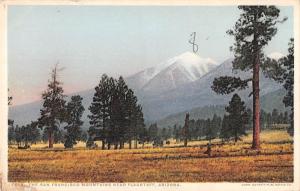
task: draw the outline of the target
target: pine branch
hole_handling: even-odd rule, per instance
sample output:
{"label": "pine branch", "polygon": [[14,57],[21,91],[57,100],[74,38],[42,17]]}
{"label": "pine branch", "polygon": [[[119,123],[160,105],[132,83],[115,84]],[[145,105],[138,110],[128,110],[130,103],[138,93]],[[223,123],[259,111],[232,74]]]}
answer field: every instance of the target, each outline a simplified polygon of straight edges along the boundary
{"label": "pine branch", "polygon": [[286,58],[282,58],[278,60],[267,58],[261,65],[261,67],[265,76],[266,77],[274,80],[280,83],[282,83],[284,80],[283,76],[285,72],[285,69],[283,63],[284,63]]}
{"label": "pine branch", "polygon": [[213,91],[214,91],[218,94],[222,94],[222,95],[231,93],[235,91],[236,90],[242,90],[247,88],[248,86],[248,82],[252,80],[253,79],[249,79],[243,80],[240,78],[228,76],[221,76],[223,77],[216,78],[214,79],[213,84],[211,87]]}

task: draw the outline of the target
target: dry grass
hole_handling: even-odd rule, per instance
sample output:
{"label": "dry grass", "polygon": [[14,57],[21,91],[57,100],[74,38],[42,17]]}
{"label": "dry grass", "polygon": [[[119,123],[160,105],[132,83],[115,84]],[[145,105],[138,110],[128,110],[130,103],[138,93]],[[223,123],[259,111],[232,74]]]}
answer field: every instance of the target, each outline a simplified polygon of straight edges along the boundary
{"label": "dry grass", "polygon": [[[245,141],[235,144],[231,143],[225,145],[212,147],[212,156],[208,157],[205,153],[206,148],[197,146],[185,148],[160,148],[112,150],[91,150],[83,149],[83,145],[79,145],[73,150],[66,150],[58,149],[61,145],[56,145],[56,149],[50,150],[40,149],[46,146],[42,145],[34,147],[30,150],[20,150],[12,148],[9,149],[9,181],[32,182],[44,181],[65,182],[175,182],[217,182],[221,181],[234,182],[293,182],[293,145],[287,137],[284,131],[276,132],[270,131],[268,132],[263,132],[261,137],[263,142],[261,151],[258,153],[249,149],[250,145],[247,141],[248,137],[245,137]],[[189,145],[205,144],[205,142],[194,142]],[[170,146],[174,146],[173,142]]]}

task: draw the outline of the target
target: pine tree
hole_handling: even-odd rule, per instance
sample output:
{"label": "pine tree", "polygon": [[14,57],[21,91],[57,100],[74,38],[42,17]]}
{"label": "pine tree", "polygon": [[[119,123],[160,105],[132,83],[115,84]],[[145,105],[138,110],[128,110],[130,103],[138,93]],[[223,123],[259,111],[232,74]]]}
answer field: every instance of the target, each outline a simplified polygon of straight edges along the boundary
{"label": "pine tree", "polygon": [[294,126],[294,40],[292,37],[288,45],[289,46],[288,51],[288,55],[278,60],[278,61],[273,59],[269,59],[268,58],[264,65],[268,66],[268,68],[265,72],[268,77],[269,77],[280,83],[283,83],[283,87],[286,89],[287,93],[284,97],[283,100],[284,105],[285,103],[285,107],[289,107],[291,108],[290,121],[290,126],[288,129],[288,133],[293,136]]}
{"label": "pine tree", "polygon": [[272,121],[272,117],[271,113],[267,113],[267,114],[266,118],[267,128],[271,128],[273,123]]}
{"label": "pine tree", "polygon": [[99,83],[95,88],[95,92],[93,98],[93,100],[89,108],[91,115],[87,115],[90,120],[90,127],[88,132],[90,136],[90,137],[94,135],[98,136],[102,141],[102,149],[106,148],[105,147],[105,141],[109,141],[109,137],[108,133],[110,124],[111,110],[112,92],[114,91],[115,85],[115,81],[111,78],[110,78],[105,74],[103,74]]}
{"label": "pine tree", "polygon": [[80,139],[81,132],[81,129],[80,129],[83,123],[83,122],[81,119],[82,115],[84,111],[84,107],[82,105],[82,97],[78,95],[76,95],[71,97],[71,101],[67,103],[66,110],[67,126],[63,127],[67,130],[67,133],[65,137],[65,142],[64,144],[65,148],[73,148],[73,144],[74,145],[78,143],[75,141]]}
{"label": "pine tree", "polygon": [[[135,135],[134,133],[135,139],[135,149],[137,149],[137,144],[139,137],[144,137],[145,131],[145,127],[144,118],[142,110],[142,106],[139,104],[138,104],[135,109],[135,114],[136,124]],[[143,138],[142,139],[143,141]]]}
{"label": "pine tree", "polygon": [[211,119],[209,118],[205,120],[205,139],[209,141],[210,144],[211,142],[211,141],[214,137],[213,129],[211,123]]}
{"label": "pine tree", "polygon": [[184,147],[187,147],[188,142],[189,128],[189,113],[187,113],[185,119],[185,123],[183,129],[184,144]]}
{"label": "pine tree", "polygon": [[40,131],[38,127],[38,121],[33,121],[29,124],[30,132],[30,142],[35,144],[37,142],[41,140],[41,135]]}
{"label": "pine tree", "polygon": [[272,112],[272,120],[273,124],[278,124],[279,123],[278,118],[279,120],[279,114],[277,109],[273,109]]}
{"label": "pine tree", "polygon": [[231,135],[231,126],[228,115],[224,115],[223,118],[221,128],[220,135],[220,139],[221,137],[222,141],[228,141],[230,139]]}
{"label": "pine tree", "polygon": [[225,109],[228,114],[227,123],[229,123],[229,128],[228,130],[229,136],[234,138],[234,139],[236,143],[241,135],[246,135],[245,126],[248,120],[248,115],[246,111],[246,107],[245,107],[244,103],[238,95],[239,94],[234,94],[229,104]]}
{"label": "pine tree", "polygon": [[157,139],[158,135],[158,128],[156,122],[155,124],[151,124],[149,127],[149,133],[150,141],[155,141]]}
{"label": "pine tree", "polygon": [[130,89],[129,89],[126,94],[126,111],[125,109],[127,122],[126,126],[125,139],[128,140],[129,145],[129,149],[133,148],[132,147],[132,141],[133,139],[137,140],[138,135],[137,124],[137,108],[136,110],[137,104],[137,99],[134,95],[134,92]]}
{"label": "pine tree", "polygon": [[279,19],[278,21],[280,10],[274,6],[237,6],[242,12],[240,17],[236,23],[234,29],[227,32],[230,35],[234,36],[235,40],[234,46],[230,48],[234,53],[235,59],[234,57],[233,66],[234,70],[240,70],[244,71],[251,70],[253,74],[252,78],[244,79],[234,77],[225,76],[214,79],[212,89],[219,94],[228,94],[238,89],[239,90],[247,88],[249,82],[252,82],[252,93],[250,94],[253,98],[253,134],[252,149],[259,149],[260,147],[259,135],[260,131],[260,117],[259,76],[260,66],[264,71],[269,67],[263,66],[264,58],[263,49],[277,32],[276,24],[285,21],[286,18],[281,21]]}
{"label": "pine tree", "polygon": [[283,101],[286,107],[291,107],[290,121],[291,123],[289,128],[288,129],[288,133],[291,135],[295,134],[294,133],[294,41],[293,37],[290,41],[289,46],[288,52],[289,52],[288,56],[284,58],[283,64],[285,69],[284,76],[283,74],[284,83],[284,87],[287,91],[287,93],[284,98]]}
{"label": "pine tree", "polygon": [[16,141],[16,136],[15,132],[14,121],[12,120],[7,120],[9,121],[8,124],[8,144],[11,144]]}
{"label": "pine tree", "polygon": [[139,135],[139,141],[141,142],[142,146],[142,148],[144,148],[144,144],[145,142],[149,142],[150,141],[149,137],[149,133],[146,127],[145,126],[140,130]]}
{"label": "pine tree", "polygon": [[289,122],[288,112],[286,110],[284,113],[284,119],[283,120],[284,124],[288,124]]}
{"label": "pine tree", "polygon": [[111,113],[112,129],[111,129],[113,133],[113,141],[115,145],[115,149],[117,149],[119,144],[121,149],[122,148],[123,148],[125,140],[126,140],[126,136],[125,136],[127,128],[126,129],[126,124],[128,124],[128,119],[126,119],[126,94],[128,90],[128,88],[123,78],[121,77],[120,76],[116,84],[116,88],[112,96],[112,104]]}
{"label": "pine tree", "polygon": [[43,104],[43,108],[40,111],[40,118],[38,119],[38,123],[39,127],[48,133],[48,136],[49,148],[53,148],[54,137],[55,131],[56,133],[59,129],[61,121],[62,123],[65,119],[65,97],[63,89],[61,85],[61,82],[58,81],[58,75],[57,73],[58,71],[57,64],[52,71],[51,76],[51,80],[49,80],[48,88],[42,95],[43,100],[44,100]]}
{"label": "pine tree", "polygon": [[267,118],[267,113],[262,109],[261,108],[260,115],[260,121],[261,129],[265,129],[266,128]]}
{"label": "pine tree", "polygon": [[[15,134],[14,121],[10,119],[8,119],[8,138],[9,144],[10,144],[15,141]],[[9,107],[12,103],[12,96],[8,96],[8,105]],[[9,92],[9,89],[8,90]]]}
{"label": "pine tree", "polygon": [[215,114],[214,113],[211,123],[211,127],[213,131],[212,132],[212,137],[216,138],[217,137],[219,132],[220,132],[222,121],[222,119]]}

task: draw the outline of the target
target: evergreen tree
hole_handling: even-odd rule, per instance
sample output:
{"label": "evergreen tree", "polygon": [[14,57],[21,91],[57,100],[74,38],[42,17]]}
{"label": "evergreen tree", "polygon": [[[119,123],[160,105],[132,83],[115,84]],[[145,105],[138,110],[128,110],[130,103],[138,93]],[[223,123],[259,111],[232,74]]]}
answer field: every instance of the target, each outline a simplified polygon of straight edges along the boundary
{"label": "evergreen tree", "polygon": [[134,92],[130,89],[129,89],[126,94],[126,111],[125,109],[127,122],[126,127],[127,129],[125,133],[125,139],[128,140],[129,145],[129,149],[133,148],[132,147],[132,141],[134,138],[136,142],[137,140],[138,135],[137,122],[137,99],[134,95]]}
{"label": "evergreen tree", "polygon": [[273,109],[272,114],[272,120],[273,124],[278,124],[279,123],[278,118],[279,120],[279,114],[277,109]]}
{"label": "evergreen tree", "polygon": [[286,110],[284,113],[283,123],[286,124],[290,123],[289,122],[288,112]]}
{"label": "evergreen tree", "polygon": [[267,128],[271,128],[273,123],[272,121],[272,117],[271,113],[267,113],[267,114],[266,118]]}
{"label": "evergreen tree", "polygon": [[267,118],[267,113],[262,109],[261,108],[260,115],[260,121],[261,129],[265,129],[266,128]]}
{"label": "evergreen tree", "polygon": [[57,73],[58,71],[57,64],[52,71],[51,78],[51,80],[49,80],[48,88],[42,95],[43,100],[44,100],[43,104],[43,108],[40,111],[40,118],[38,119],[38,123],[39,127],[48,133],[48,136],[49,148],[53,148],[54,136],[55,133],[59,130],[60,124],[60,123],[64,121],[65,114],[65,98],[66,96],[62,93],[64,92],[60,82],[59,82],[57,78],[58,78]]}
{"label": "evergreen tree", "polygon": [[109,141],[110,138],[108,134],[109,129],[110,125],[111,110],[112,92],[114,91],[115,85],[115,81],[111,78],[110,78],[105,74],[103,74],[99,83],[95,88],[95,92],[93,98],[93,100],[89,108],[91,115],[87,115],[90,120],[90,127],[88,132],[90,136],[95,135],[101,139],[102,141],[102,149],[106,148],[105,147],[105,141]]}
{"label": "evergreen tree", "polygon": [[211,140],[215,138],[214,135],[215,135],[213,131],[214,131],[211,125],[211,119],[209,118],[205,120],[205,126],[204,124],[205,128],[205,139],[209,141],[210,144],[211,142]]}
{"label": "evergreen tree", "polygon": [[220,134],[220,138],[221,138],[223,142],[224,140],[227,141],[230,139],[231,135],[231,126],[228,115],[224,115],[223,118],[221,128]]}
{"label": "evergreen tree", "polygon": [[137,148],[137,141],[139,137],[143,137],[145,132],[145,127],[144,118],[142,110],[142,106],[139,104],[138,104],[135,109],[135,114],[137,115],[133,118],[136,119],[136,128],[135,132],[137,133],[134,134],[135,138],[135,148]]}
{"label": "evergreen tree", "polygon": [[248,120],[248,115],[246,111],[246,107],[245,107],[244,103],[238,95],[239,94],[234,94],[229,104],[225,109],[228,114],[228,118],[229,128],[228,130],[229,136],[234,138],[235,142],[237,142],[237,141],[241,135],[246,135],[245,126]]}
{"label": "evergreen tree", "polygon": [[150,141],[155,141],[157,139],[158,135],[158,128],[156,122],[155,124],[151,124],[149,127],[149,135]]}
{"label": "evergreen tree", "polygon": [[212,135],[212,137],[216,138],[214,137],[217,137],[219,132],[220,132],[222,121],[222,119],[215,114],[214,113],[213,118],[211,121]]}
{"label": "evergreen tree", "polygon": [[177,143],[179,141],[180,137],[179,128],[178,130],[176,123],[173,127],[173,137],[176,141]]}
{"label": "evergreen tree", "polygon": [[80,140],[81,131],[80,129],[83,123],[83,122],[81,119],[82,115],[84,111],[84,107],[82,105],[82,97],[78,95],[76,95],[71,97],[71,101],[69,102],[68,103],[66,107],[67,122],[67,126],[65,126],[65,128],[67,131],[67,133],[65,137],[65,142],[64,144],[65,148],[72,148],[74,147],[72,146],[77,144],[76,140]]}
{"label": "evergreen tree", "polygon": [[14,121],[12,120],[7,120],[9,121],[8,124],[8,144],[11,144],[15,142],[16,141],[16,137],[14,136],[16,136],[15,132]]}
{"label": "evergreen tree", "polygon": [[30,141],[32,145],[32,143],[36,144],[39,141],[41,140],[41,135],[40,131],[38,127],[38,123],[37,121],[33,121],[28,125],[29,127],[27,128],[30,128]]}
{"label": "evergreen tree", "polygon": [[184,146],[185,147],[187,147],[189,132],[189,113],[187,113],[185,119],[185,123],[183,129]]}
{"label": "evergreen tree", "polygon": [[[14,121],[10,119],[8,119],[8,141],[9,141],[8,143],[10,144],[15,141],[15,134]],[[8,96],[8,105],[9,107],[12,103],[12,96]],[[9,89],[8,90],[9,92]]]}
{"label": "evergreen tree", "polygon": [[269,67],[263,66],[264,58],[263,49],[277,32],[276,24],[283,21],[278,20],[279,16],[280,10],[274,6],[237,6],[242,12],[240,17],[236,23],[234,29],[227,32],[230,35],[234,36],[235,40],[234,46],[230,48],[234,53],[235,59],[234,57],[233,66],[234,70],[240,70],[244,71],[251,70],[253,74],[252,78],[246,79],[241,79],[241,78],[225,76],[215,79],[213,83],[212,89],[219,94],[228,94],[238,89],[244,89],[248,87],[248,83],[252,81],[252,92],[251,94],[253,98],[253,134],[252,149],[259,149],[260,147],[259,135],[260,129],[260,114],[259,79],[259,73],[260,67],[265,70]]}
{"label": "evergreen tree", "polygon": [[269,66],[265,73],[271,78],[279,82],[279,83],[283,83],[283,87],[286,89],[287,93],[284,97],[283,100],[284,105],[285,103],[285,107],[289,107],[291,108],[290,121],[291,125],[288,129],[289,134],[293,136],[294,126],[294,40],[292,37],[288,45],[289,46],[288,51],[288,55],[283,58],[279,59],[278,61],[273,59],[267,59],[266,64],[268,66]]}
{"label": "evergreen tree", "polygon": [[164,126],[161,131],[161,136],[163,140],[167,140],[168,139],[167,130]]}
{"label": "evergreen tree", "polygon": [[290,41],[289,46],[288,52],[289,52],[288,56],[284,58],[283,64],[285,69],[285,71],[283,75],[284,83],[284,87],[287,91],[287,93],[284,98],[283,101],[286,107],[291,107],[290,121],[291,123],[289,128],[288,129],[288,133],[291,135],[295,134],[294,133],[294,41],[293,37]]}
{"label": "evergreen tree", "polygon": [[140,130],[139,135],[139,141],[141,142],[142,146],[142,148],[144,148],[144,144],[145,142],[149,142],[150,141],[149,136],[148,130],[147,130],[145,126]]}
{"label": "evergreen tree", "polygon": [[283,124],[284,123],[283,120],[284,122],[284,117],[282,112],[281,111],[278,117],[278,124]]}

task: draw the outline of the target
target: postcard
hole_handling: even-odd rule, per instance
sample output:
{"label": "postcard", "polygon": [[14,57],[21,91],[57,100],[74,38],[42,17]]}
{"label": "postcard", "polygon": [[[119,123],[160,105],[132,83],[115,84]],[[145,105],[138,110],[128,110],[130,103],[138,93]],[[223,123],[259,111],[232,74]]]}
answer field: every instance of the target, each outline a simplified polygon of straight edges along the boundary
{"label": "postcard", "polygon": [[299,89],[299,1],[223,1],[117,1],[7,1],[1,2],[1,103],[1,190],[8,190],[224,190],[300,190],[299,175]]}

